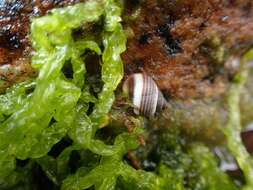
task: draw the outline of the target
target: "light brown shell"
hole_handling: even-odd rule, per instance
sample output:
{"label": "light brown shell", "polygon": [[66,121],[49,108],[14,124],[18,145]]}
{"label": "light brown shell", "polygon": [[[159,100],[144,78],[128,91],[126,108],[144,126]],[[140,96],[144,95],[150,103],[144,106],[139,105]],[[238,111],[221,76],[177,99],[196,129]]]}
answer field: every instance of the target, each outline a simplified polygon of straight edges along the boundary
{"label": "light brown shell", "polygon": [[124,82],[123,87],[123,91],[128,94],[128,95],[134,106],[134,112],[139,115],[149,116],[153,116],[158,110],[161,110],[166,107],[168,103],[152,78],[147,75],[143,73],[135,73],[128,77],[128,79]]}

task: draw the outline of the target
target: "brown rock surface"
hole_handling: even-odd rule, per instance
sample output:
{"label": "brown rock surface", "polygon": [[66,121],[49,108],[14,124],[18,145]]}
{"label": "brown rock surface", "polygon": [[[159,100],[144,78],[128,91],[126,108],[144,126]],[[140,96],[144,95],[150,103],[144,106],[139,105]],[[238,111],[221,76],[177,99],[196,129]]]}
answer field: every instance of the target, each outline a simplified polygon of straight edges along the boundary
{"label": "brown rock surface", "polygon": [[130,24],[135,36],[128,41],[127,50],[124,55],[125,70],[127,74],[143,71],[152,76],[167,96],[181,99],[211,97],[222,95],[226,91],[231,73],[231,68],[223,66],[226,60],[231,54],[239,55],[253,43],[253,2],[249,0],[243,1],[238,1],[205,0],[201,1],[189,0],[178,1],[164,0],[147,0],[142,3],[141,12],[137,20]]}

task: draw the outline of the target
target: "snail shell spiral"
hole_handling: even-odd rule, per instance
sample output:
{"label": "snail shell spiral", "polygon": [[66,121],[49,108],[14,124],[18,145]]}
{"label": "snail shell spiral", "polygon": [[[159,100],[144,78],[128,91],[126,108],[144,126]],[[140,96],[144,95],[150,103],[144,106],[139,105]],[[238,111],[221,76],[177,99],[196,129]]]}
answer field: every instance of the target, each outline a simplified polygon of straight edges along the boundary
{"label": "snail shell spiral", "polygon": [[127,80],[124,82],[123,87],[123,92],[126,93],[132,102],[134,106],[134,113],[138,115],[151,116],[153,116],[157,111],[161,110],[166,107],[168,103],[158,88],[156,84],[151,77],[143,73],[137,73],[130,76],[129,76]]}

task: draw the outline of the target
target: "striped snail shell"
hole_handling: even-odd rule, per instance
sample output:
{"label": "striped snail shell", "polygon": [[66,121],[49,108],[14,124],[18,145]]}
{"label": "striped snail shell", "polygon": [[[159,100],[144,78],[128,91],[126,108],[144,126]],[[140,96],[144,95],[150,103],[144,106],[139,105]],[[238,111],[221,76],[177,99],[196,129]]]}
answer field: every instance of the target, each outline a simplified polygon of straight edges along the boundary
{"label": "striped snail shell", "polygon": [[123,92],[126,93],[132,102],[134,106],[134,113],[138,115],[151,116],[153,116],[157,111],[161,110],[166,107],[168,103],[158,88],[156,84],[151,77],[143,73],[137,73],[129,76],[123,85]]}

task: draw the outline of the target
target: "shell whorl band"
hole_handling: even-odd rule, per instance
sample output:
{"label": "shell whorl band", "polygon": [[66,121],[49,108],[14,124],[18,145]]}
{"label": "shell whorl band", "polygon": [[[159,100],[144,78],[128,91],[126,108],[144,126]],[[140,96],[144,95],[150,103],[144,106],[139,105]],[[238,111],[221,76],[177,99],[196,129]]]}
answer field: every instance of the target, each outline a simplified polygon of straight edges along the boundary
{"label": "shell whorl band", "polygon": [[147,116],[152,116],[154,115],[156,111],[160,110],[166,107],[168,103],[158,88],[156,84],[153,80],[152,78],[145,74],[141,73],[137,73],[130,76],[129,76],[127,80],[124,82],[123,87],[123,91],[128,95],[132,102],[134,106],[134,110],[135,114]]}

